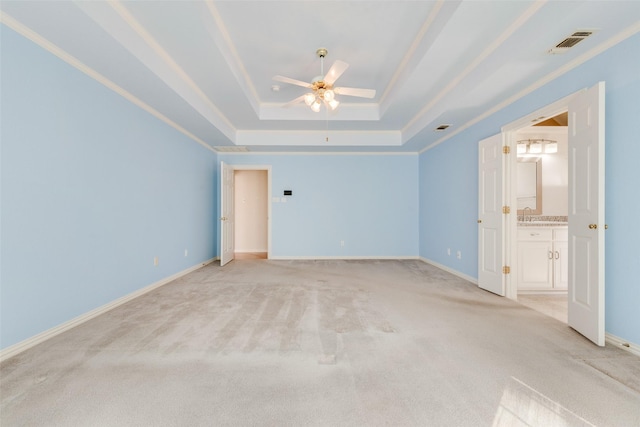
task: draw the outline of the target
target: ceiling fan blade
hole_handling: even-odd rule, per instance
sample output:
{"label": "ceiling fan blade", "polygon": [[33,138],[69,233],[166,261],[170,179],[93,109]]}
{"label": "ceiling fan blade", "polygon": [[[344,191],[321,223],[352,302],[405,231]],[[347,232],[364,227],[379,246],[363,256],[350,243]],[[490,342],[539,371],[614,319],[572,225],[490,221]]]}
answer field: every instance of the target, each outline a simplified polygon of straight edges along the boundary
{"label": "ceiling fan blade", "polygon": [[340,60],[336,60],[331,67],[324,77],[324,82],[329,85],[333,85],[335,82],[343,73],[350,65]]}
{"label": "ceiling fan blade", "polygon": [[293,105],[304,101],[304,95],[302,95],[282,105],[283,108],[285,108],[289,107]]}
{"label": "ceiling fan blade", "polygon": [[337,87],[333,89],[336,94],[350,96],[368,98],[375,98],[376,91],[372,89],[351,88],[349,87]]}
{"label": "ceiling fan blade", "polygon": [[312,85],[309,83],[294,79],[278,75],[277,75],[273,77],[273,80],[300,86],[307,88],[312,88]]}

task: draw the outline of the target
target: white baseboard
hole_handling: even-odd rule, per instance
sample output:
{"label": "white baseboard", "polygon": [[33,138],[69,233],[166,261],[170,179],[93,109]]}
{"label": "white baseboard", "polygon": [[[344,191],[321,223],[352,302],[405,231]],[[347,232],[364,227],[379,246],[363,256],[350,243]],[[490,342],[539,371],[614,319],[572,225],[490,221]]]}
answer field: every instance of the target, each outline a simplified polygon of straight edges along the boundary
{"label": "white baseboard", "polygon": [[213,262],[216,258],[212,258],[163,279],[134,292],[124,296],[52,328],[20,342],[6,348],[0,351],[0,362],[12,357],[32,347],[64,332],[89,320],[107,312],[142,295],[147,293],[174,280]]}
{"label": "white baseboard", "polygon": [[470,282],[477,285],[478,283],[477,278],[474,278],[458,271],[446,266],[426,258],[419,257],[420,260],[424,262],[434,266],[450,273],[454,275]]}
{"label": "white baseboard", "polygon": [[420,257],[412,256],[270,256],[269,259],[272,260],[418,260]]}
{"label": "white baseboard", "polygon": [[640,345],[627,341],[622,338],[616,336],[609,333],[605,333],[605,338],[606,342],[630,352],[635,355],[640,356]]}

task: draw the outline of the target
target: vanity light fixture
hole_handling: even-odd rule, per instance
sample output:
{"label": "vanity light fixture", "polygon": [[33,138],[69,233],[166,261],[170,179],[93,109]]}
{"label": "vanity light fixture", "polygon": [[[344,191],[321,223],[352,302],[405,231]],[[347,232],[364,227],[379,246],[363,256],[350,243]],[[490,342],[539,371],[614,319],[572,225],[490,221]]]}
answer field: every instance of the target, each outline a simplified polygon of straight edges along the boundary
{"label": "vanity light fixture", "polygon": [[545,144],[545,153],[553,154],[558,152],[558,145],[556,141],[550,141]]}
{"label": "vanity light fixture", "polygon": [[526,142],[520,141],[518,141],[517,144],[517,154],[526,154],[528,146]]}
{"label": "vanity light fixture", "polygon": [[536,154],[542,154],[543,152],[549,154],[553,153],[557,153],[558,149],[557,141],[542,139],[529,139],[525,140],[521,140],[517,141],[517,155]]}
{"label": "vanity light fixture", "polygon": [[533,154],[537,154],[542,153],[542,147],[543,145],[541,141],[535,141],[531,143],[530,143],[528,149],[529,147],[529,153]]}

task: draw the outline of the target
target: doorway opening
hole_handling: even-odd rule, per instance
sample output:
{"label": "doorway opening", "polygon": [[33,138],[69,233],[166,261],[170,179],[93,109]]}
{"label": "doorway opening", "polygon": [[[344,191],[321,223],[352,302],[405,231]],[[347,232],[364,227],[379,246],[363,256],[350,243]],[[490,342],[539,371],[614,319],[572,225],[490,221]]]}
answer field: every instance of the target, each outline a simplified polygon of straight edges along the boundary
{"label": "doorway opening", "polygon": [[235,259],[237,252],[242,258],[269,259],[271,251],[271,166],[249,165],[230,165],[220,161],[220,231],[219,235],[220,265],[223,266]]}
{"label": "doorway opening", "polygon": [[235,247],[234,259],[268,259],[268,208],[269,204],[268,191],[268,170],[250,170],[234,168],[234,204],[235,218],[234,225]]}
{"label": "doorway opening", "polygon": [[557,115],[521,129],[515,132],[517,147],[516,154],[516,180],[511,184],[516,188],[517,206],[517,233],[511,236],[511,245],[517,248],[517,272],[516,277],[517,299],[520,303],[567,324],[568,253],[568,113],[565,111]]}

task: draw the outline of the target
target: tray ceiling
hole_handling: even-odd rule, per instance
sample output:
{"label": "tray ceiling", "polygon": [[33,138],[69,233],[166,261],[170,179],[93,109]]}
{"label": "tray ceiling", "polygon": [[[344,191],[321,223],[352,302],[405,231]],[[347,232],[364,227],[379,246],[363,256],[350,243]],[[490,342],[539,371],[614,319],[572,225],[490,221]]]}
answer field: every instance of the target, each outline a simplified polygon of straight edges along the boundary
{"label": "tray ceiling", "polygon": [[[624,1],[195,1],[71,1],[2,1],[2,22],[148,110],[207,147],[242,145],[253,151],[372,151],[417,152],[438,142],[485,114],[527,92],[553,73],[579,65],[605,47],[639,32],[640,2]],[[283,107],[285,103],[305,93],[305,88],[272,81],[277,74],[308,82],[320,72],[320,62],[315,53],[320,46],[328,49],[325,71],[338,59],[351,65],[339,79],[339,85],[376,89],[373,100],[337,95],[341,103],[336,111],[315,113],[303,104]],[[556,45],[581,28],[594,33],[561,55],[548,53]],[[443,123],[451,126],[441,133],[434,130]]]}

